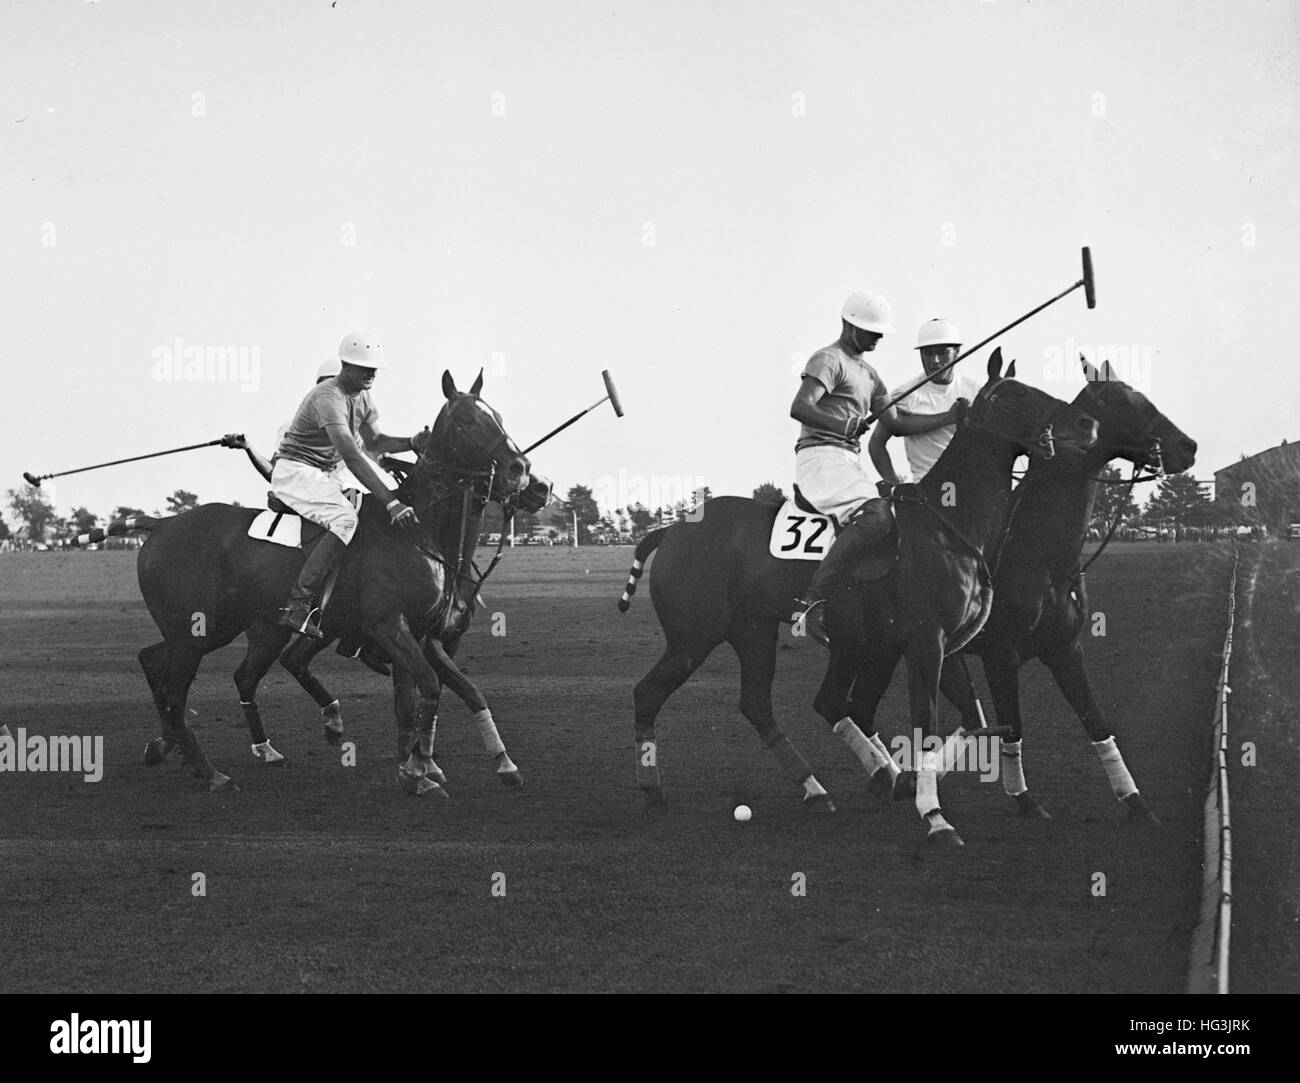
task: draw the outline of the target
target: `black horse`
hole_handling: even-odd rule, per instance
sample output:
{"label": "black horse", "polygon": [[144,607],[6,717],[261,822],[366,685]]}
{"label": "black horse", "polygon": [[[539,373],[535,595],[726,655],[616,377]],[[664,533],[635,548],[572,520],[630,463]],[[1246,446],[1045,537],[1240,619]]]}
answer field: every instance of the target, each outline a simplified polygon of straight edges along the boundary
{"label": "black horse", "polygon": [[[667,641],[665,653],[635,688],[635,732],[637,740],[637,777],[651,811],[665,805],[657,764],[655,720],[665,701],[723,641],[732,644],[741,666],[740,710],[776,756],[788,778],[803,786],[805,807],[820,811],[834,811],[833,803],[779,727],[772,712],[771,693],[779,629],[788,621],[792,600],[803,592],[816,568],[815,562],[779,560],[769,554],[768,541],[778,509],[770,503],[735,497],[722,497],[706,502],[701,518],[651,532],[638,546],[620,610],[626,611],[648,558],[656,553],[651,584],[652,600]],[[1011,380],[1000,397],[997,411],[981,404],[979,417],[989,414],[989,424],[1008,426],[1033,421],[1051,404],[1053,424],[1061,427],[1063,444],[1089,439],[1088,422],[1063,404]],[[995,350],[989,369],[1001,372],[1001,353]],[[1032,434],[1035,441],[1045,434],[1041,428]],[[963,430],[976,431],[969,420]]]}
{"label": "black horse", "polygon": [[1097,442],[1097,422],[1080,409],[1012,379],[1014,363],[1003,378],[999,353],[988,364],[988,379],[942,455],[920,483],[895,489],[897,559],[870,561],[829,597],[825,624],[830,636],[830,658],[813,707],[856,753],[870,757],[873,750],[863,747],[863,735],[847,712],[851,692],[869,724],[900,659],[906,658],[911,719],[922,746],[911,749],[918,811],[929,827],[928,840],[961,845],[960,837],[942,814],[937,790],[938,750],[929,743],[937,742],[939,686],[944,657],[971,642],[986,621],[992,604],[991,576],[985,557],[1002,533],[1010,504],[1013,462],[1023,453],[1033,459],[1079,457]]}
{"label": "black horse", "polygon": [[[1116,378],[1107,363],[1099,370],[1081,358],[1087,383],[1073,404],[1099,420],[1099,442],[1080,459],[1035,460],[1014,495],[1012,513],[996,565],[992,611],[983,630],[963,651],[981,658],[993,698],[996,721],[1009,731],[1002,744],[1001,782],[1023,815],[1047,818],[1047,812],[1025,784],[1021,759],[1022,721],[1019,694],[1019,669],[1033,658],[1042,661],[1082,723],[1100,758],[1116,797],[1124,803],[1129,820],[1150,822],[1154,819],[1125,766],[1111,728],[1096,702],[1089,682],[1080,637],[1090,613],[1081,559],[1102,467],[1116,457],[1156,472],[1184,472],[1194,464],[1196,445],[1144,396]],[[962,713],[963,729],[983,726],[963,654],[945,661],[942,692]],[[871,713],[855,692],[849,704],[849,714],[860,724]],[[945,762],[951,764],[956,745],[945,748]]]}
{"label": "black horse", "polygon": [[[422,455],[397,490],[398,497],[416,510],[421,526],[406,530],[392,525],[383,507],[368,496],[361,503],[358,529],[344,556],[323,619],[321,649],[335,638],[371,641],[393,662],[399,781],[412,793],[440,792],[441,775],[431,757],[434,721],[444,683],[467,703],[503,782],[517,786],[522,778],[503,746],[485,698],[457,667],[452,656],[471,616],[479,580],[474,579],[472,555],[482,513],[489,498],[509,504],[531,493],[529,462],[502,428],[500,416],[479,398],[482,373],[467,392],[459,392],[449,372],[443,375],[444,403]],[[248,649],[234,676],[254,742],[266,740],[256,700],[256,688],[284,647],[291,632],[276,622],[277,613],[319,528],[303,520],[304,549],[292,549],[246,536],[257,510],[210,503],[173,518],[131,520],[133,527],[153,531],[138,555],[138,577],[145,601],[164,638],[138,653],[162,723],[162,733],[146,749],[146,763],[157,764],[178,745],[186,762],[215,789],[230,780],[212,766],[185,719],[187,693],[203,657],[247,632]],[[337,739],[343,731],[337,699],[304,664],[294,675],[322,709],[329,737]]]}

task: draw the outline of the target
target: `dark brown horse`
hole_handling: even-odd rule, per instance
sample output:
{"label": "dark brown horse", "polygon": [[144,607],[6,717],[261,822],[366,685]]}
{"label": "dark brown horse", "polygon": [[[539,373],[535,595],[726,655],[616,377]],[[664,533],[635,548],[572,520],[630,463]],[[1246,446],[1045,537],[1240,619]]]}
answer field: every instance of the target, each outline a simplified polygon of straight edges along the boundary
{"label": "dark brown horse", "polygon": [[[1087,383],[1073,404],[1099,421],[1099,443],[1080,459],[1036,460],[1014,494],[1012,516],[996,563],[992,612],[982,631],[963,651],[982,658],[998,724],[1010,730],[1002,745],[1001,775],[1004,791],[1015,800],[1022,814],[1047,818],[1047,812],[1025,784],[1021,759],[1022,720],[1019,693],[1019,669],[1033,658],[1042,661],[1082,723],[1099,756],[1116,797],[1123,802],[1130,820],[1152,822],[1153,818],[1124,763],[1111,726],[1099,708],[1089,682],[1080,636],[1090,614],[1081,557],[1103,466],[1116,457],[1156,472],[1181,472],[1193,466],[1197,444],[1167,419],[1146,397],[1117,379],[1106,363],[1100,371],[1083,360]],[[961,710],[965,729],[983,725],[962,654],[946,661],[941,690]],[[866,723],[869,712],[854,693],[848,711],[859,725]],[[951,764],[955,745],[945,748],[946,763]]]}
{"label": "dark brown horse", "polygon": [[[361,502],[358,530],[344,556],[323,620],[324,646],[335,638],[371,641],[393,662],[399,781],[412,793],[440,792],[442,777],[430,756],[437,705],[444,683],[467,703],[503,782],[517,786],[521,776],[503,746],[486,700],[452,661],[456,645],[468,623],[477,591],[471,558],[481,516],[488,499],[512,502],[529,491],[529,463],[503,429],[499,415],[479,399],[482,374],[466,394],[458,391],[449,373],[443,375],[444,403],[423,453],[397,491],[400,498],[416,510],[421,526],[409,531],[392,525],[383,507],[368,496]],[[247,632],[248,649],[234,677],[255,742],[266,739],[256,701],[256,688],[288,641],[289,631],[276,623],[277,612],[307,553],[246,536],[257,510],[212,503],[171,519],[135,521],[135,527],[153,530],[139,554],[138,574],[143,597],[164,638],[138,654],[162,722],[162,734],[146,749],[146,763],[159,763],[175,745],[198,774],[218,788],[230,779],[212,766],[186,722],[186,699],[202,657]],[[305,665],[294,675],[320,706],[332,738],[343,732],[337,699]],[[303,521],[305,548],[322,532]]]}
{"label": "dark brown horse", "polygon": [[988,364],[988,379],[943,454],[920,483],[895,490],[897,561],[891,565],[882,561],[875,574],[851,576],[828,600],[826,623],[831,642],[826,672],[813,707],[865,762],[875,756],[847,711],[851,691],[869,722],[901,659],[906,659],[913,740],[911,772],[916,776],[916,808],[929,829],[928,840],[961,845],[960,837],[944,817],[938,799],[938,695],[944,656],[960,649],[979,633],[993,603],[991,577],[985,558],[1002,533],[1010,504],[1013,463],[1021,453],[1033,459],[1079,457],[1097,441],[1097,423],[1082,410],[1002,375],[999,353]]}
{"label": "dark brown horse", "polygon": [[[816,566],[814,562],[778,560],[768,554],[768,541],[778,509],[770,503],[725,496],[706,502],[701,519],[652,532],[638,545],[628,587],[618,607],[626,612],[647,559],[656,552],[650,594],[667,641],[663,656],[635,688],[637,776],[651,811],[665,805],[657,765],[656,718],[665,701],[723,641],[731,644],[742,666],[740,710],[773,752],[789,780],[802,785],[805,806],[818,811],[834,811],[832,802],[777,724],[772,711],[771,692],[779,628],[788,621],[792,600],[806,588]],[[1028,429],[1041,421],[1030,442],[1043,438],[1048,419],[1038,416],[1050,402],[1062,447],[1090,438],[1089,424],[1073,410],[1015,382],[1006,382],[995,411],[983,402],[978,417],[990,416],[987,423]],[[1001,370],[1001,352],[995,352],[989,366]],[[980,420],[963,428],[975,434]]]}

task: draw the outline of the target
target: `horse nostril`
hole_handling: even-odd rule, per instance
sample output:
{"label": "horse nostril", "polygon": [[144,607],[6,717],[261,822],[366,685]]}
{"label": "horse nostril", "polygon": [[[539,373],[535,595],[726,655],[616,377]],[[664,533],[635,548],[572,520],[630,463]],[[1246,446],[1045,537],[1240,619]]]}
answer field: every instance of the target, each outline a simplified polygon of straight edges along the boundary
{"label": "horse nostril", "polygon": [[524,466],[521,460],[516,459],[509,468],[509,472],[512,479],[518,479],[524,472]]}

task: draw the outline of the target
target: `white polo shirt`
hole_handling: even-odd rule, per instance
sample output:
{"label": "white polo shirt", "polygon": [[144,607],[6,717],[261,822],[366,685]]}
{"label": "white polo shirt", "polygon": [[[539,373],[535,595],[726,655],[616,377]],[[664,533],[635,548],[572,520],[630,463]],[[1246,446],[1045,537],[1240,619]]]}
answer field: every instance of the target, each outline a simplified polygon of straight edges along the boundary
{"label": "white polo shirt", "polygon": [[[946,385],[930,381],[896,404],[899,411],[914,414],[928,414],[941,413],[950,409],[959,396],[972,402],[983,386],[982,382],[972,374],[954,370],[952,382]],[[903,437],[908,466],[913,483],[921,481],[943,453],[955,432],[955,425],[950,425],[922,434]],[[890,392],[891,398],[923,379],[925,374],[922,370]]]}

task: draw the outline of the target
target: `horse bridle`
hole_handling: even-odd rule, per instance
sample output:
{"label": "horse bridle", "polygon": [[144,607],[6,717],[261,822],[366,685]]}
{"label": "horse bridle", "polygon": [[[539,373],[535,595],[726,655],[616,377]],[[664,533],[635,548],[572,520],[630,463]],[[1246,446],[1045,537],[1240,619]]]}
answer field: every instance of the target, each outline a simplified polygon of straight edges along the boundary
{"label": "horse bridle", "polygon": [[[1041,422],[1036,418],[1033,425],[1041,424],[1041,429],[1034,445],[1043,449],[1045,459],[1055,458],[1055,440],[1051,418],[1058,408],[1056,401],[1050,400],[1045,405]],[[974,416],[975,406],[979,402],[978,398],[971,406],[963,419],[963,426],[1004,439],[1013,439],[1005,433],[979,420]],[[998,387],[1008,378],[1004,377],[991,387],[984,397],[988,407],[987,413],[999,409],[1009,416],[1016,416],[1009,408],[999,405],[997,398]]]}
{"label": "horse bridle", "polygon": [[[435,490],[435,497],[424,505],[425,514],[459,495],[463,499],[456,559],[454,564],[421,542],[417,534],[408,536],[406,540],[423,555],[442,566],[453,576],[452,597],[456,594],[462,582],[469,581],[474,587],[467,604],[471,610],[483,584],[501,559],[506,535],[503,529],[493,557],[485,570],[480,571],[472,557],[463,571],[466,526],[473,511],[483,507],[491,500],[497,472],[497,461],[503,449],[518,454],[517,449],[495,415],[488,408],[479,406],[475,397],[474,406],[489,414],[498,433],[487,445],[474,445],[474,452],[491,457],[488,468],[469,468],[456,465],[455,460],[462,448],[456,439],[458,430],[454,428],[447,441],[448,456],[452,461],[444,465],[434,462],[427,445],[411,474],[422,472],[427,474]],[[436,496],[437,489],[445,487],[448,491],[442,497]],[[448,416],[453,408],[449,403]]]}

